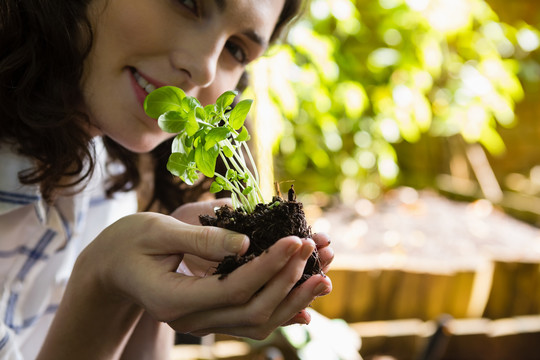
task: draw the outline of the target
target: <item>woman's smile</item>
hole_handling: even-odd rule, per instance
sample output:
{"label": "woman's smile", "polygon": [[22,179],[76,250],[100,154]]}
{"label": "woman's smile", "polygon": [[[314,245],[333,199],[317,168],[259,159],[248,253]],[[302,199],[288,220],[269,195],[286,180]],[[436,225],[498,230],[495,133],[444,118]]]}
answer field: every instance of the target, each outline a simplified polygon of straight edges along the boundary
{"label": "woman's smile", "polygon": [[213,103],[222,92],[235,88],[248,62],[260,56],[265,50],[284,4],[284,0],[260,0],[256,2],[249,0],[238,0],[233,2],[207,1],[189,3],[167,0],[92,0],[89,10],[92,26],[95,30],[93,47],[86,61],[82,85],[89,117],[95,127],[121,145],[134,152],[148,152],[172,135],[160,130],[155,120],[146,116],[143,107],[146,96],[154,89],[167,85],[173,85],[183,89],[188,95],[196,97],[203,104]]}
{"label": "woman's smile", "polygon": [[140,73],[138,70],[133,67],[128,68],[131,80],[131,83],[135,93],[135,95],[142,110],[144,103],[145,99],[148,94],[154,90],[158,88],[167,85]]}

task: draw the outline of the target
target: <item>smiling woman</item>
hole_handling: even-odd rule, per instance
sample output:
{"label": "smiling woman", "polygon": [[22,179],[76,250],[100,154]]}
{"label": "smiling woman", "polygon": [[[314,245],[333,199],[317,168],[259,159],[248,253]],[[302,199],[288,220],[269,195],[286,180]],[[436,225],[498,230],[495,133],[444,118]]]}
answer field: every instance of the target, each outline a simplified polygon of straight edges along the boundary
{"label": "smiling woman", "polygon": [[91,21],[95,30],[94,45],[88,57],[82,85],[91,123],[97,132],[103,133],[128,149],[137,152],[147,152],[170,136],[162,132],[154,121],[145,115],[142,105],[147,92],[136,80],[136,76],[157,88],[167,84],[182,88],[188,95],[196,97],[204,104],[212,103],[220,94],[236,85],[245,69],[245,65],[262,54],[270,38],[283,6],[283,1],[259,1],[256,7],[245,1],[228,2],[206,1],[201,2],[167,1],[96,0],[90,5]]}
{"label": "smiling woman", "polygon": [[[324,266],[333,258],[327,237],[314,235],[313,240],[288,237],[281,239],[256,262],[240,267],[223,282],[194,270],[213,267],[226,256],[245,253],[250,243],[246,236],[227,230],[193,225],[195,215],[207,213],[228,200],[189,203],[205,190],[204,183],[192,191],[170,179],[160,151],[170,148],[171,135],[163,132],[143,111],[143,100],[151,89],[173,84],[205,104],[215,101],[218,94],[236,87],[248,63],[261,55],[300,8],[300,0],[241,0],[230,2],[211,0],[74,0],[63,2],[48,0],[5,0],[0,3],[0,194],[0,320],[0,359],[103,359],[132,358],[163,359],[172,342],[172,329],[199,335],[217,332],[262,339],[280,325],[310,322],[305,309],[317,295],[330,291],[329,279],[317,275],[292,290],[316,245]],[[137,213],[136,190],[144,183],[150,178],[153,202],[172,216],[148,212]],[[151,152],[153,174],[141,176],[138,165],[146,152]],[[198,268],[190,270],[183,257],[187,255]]]}

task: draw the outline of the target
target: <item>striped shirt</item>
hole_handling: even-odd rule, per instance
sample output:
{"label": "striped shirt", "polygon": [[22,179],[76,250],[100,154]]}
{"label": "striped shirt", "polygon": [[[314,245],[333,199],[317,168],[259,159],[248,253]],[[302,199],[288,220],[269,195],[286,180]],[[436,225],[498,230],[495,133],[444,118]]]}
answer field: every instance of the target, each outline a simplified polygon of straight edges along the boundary
{"label": "striped shirt", "polygon": [[0,328],[0,359],[34,359],[38,353],[59,303],[76,258],[83,248],[107,226],[121,217],[137,211],[137,200],[134,192],[117,194],[113,199],[105,199],[103,183],[105,151],[99,138],[95,142],[98,159],[96,169],[92,178],[83,191],[71,196],[60,197],[51,205],[46,204],[41,197],[38,186],[22,185],[18,179],[18,172],[32,167],[31,160],[13,153],[7,145],[0,145]]}

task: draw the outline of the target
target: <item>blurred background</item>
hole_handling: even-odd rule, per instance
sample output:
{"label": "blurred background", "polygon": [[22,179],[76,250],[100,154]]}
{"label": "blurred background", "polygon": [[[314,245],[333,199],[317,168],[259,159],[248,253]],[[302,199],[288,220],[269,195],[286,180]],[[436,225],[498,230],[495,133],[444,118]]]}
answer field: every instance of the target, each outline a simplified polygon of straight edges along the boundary
{"label": "blurred background", "polygon": [[252,84],[244,96],[256,99],[253,120],[257,156],[266,194],[271,198],[276,180],[284,191],[293,183],[314,231],[330,233],[337,254],[330,275],[335,289],[330,295],[317,299],[312,306],[317,321],[307,327],[286,328],[264,342],[243,343],[245,355],[207,355],[215,358],[366,359],[540,359],[540,123],[540,0],[311,0],[302,19],[289,32],[287,39],[250,67]]}

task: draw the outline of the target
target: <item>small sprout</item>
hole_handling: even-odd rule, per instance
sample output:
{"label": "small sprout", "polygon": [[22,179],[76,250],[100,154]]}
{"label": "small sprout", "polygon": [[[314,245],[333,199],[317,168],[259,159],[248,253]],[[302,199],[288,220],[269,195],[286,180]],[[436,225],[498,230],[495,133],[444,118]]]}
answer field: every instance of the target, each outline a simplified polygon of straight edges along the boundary
{"label": "small sprout", "polygon": [[276,201],[271,204],[267,206],[269,207],[267,208],[272,209],[275,207],[280,205],[281,203],[280,201]]}
{"label": "small sprout", "polygon": [[[144,107],[148,116],[158,119],[159,126],[166,132],[177,134],[172,145],[172,151],[167,164],[167,169],[173,174],[179,177],[188,185],[192,185],[198,180],[201,173],[206,177],[215,178],[210,188],[210,192],[231,191],[231,198],[235,209],[241,208],[248,213],[252,212],[257,204],[264,202],[259,185],[259,179],[253,158],[247,145],[250,135],[244,123],[254,101],[249,99],[243,100],[232,107],[235,97],[239,94],[235,91],[227,91],[219,96],[215,104],[203,106],[196,98],[186,95],[181,89],[171,86],[165,86],[152,91],[145,99]],[[227,169],[225,175],[216,173],[216,165],[218,157],[222,159]],[[253,166],[253,174],[249,169],[247,161]]]}
{"label": "small sprout", "polygon": [[294,185],[291,185],[290,189],[288,191],[288,201],[291,202],[295,202],[296,200],[296,194],[294,190]]}

